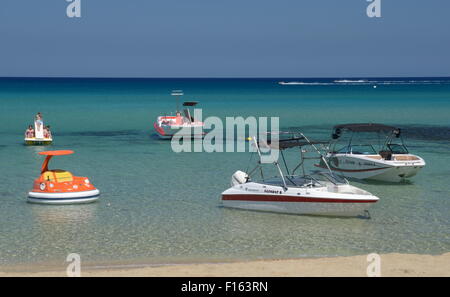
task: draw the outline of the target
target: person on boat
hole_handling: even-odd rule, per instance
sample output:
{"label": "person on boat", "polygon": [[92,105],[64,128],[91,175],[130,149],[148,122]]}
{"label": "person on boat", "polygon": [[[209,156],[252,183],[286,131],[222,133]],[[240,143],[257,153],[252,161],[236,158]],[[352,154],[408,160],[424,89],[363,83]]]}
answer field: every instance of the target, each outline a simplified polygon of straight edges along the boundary
{"label": "person on boat", "polygon": [[48,125],[44,127],[44,138],[52,138],[51,135],[50,126]]}
{"label": "person on boat", "polygon": [[35,121],[37,130],[40,130],[43,125],[42,114],[39,112],[38,112],[35,117]]}
{"label": "person on boat", "polygon": [[32,126],[33,125],[29,125],[26,131],[25,132],[25,138],[33,138],[34,136],[34,130]]}
{"label": "person on boat", "polygon": [[175,124],[178,125],[182,125],[183,123],[183,118],[180,112],[178,110],[176,113]]}

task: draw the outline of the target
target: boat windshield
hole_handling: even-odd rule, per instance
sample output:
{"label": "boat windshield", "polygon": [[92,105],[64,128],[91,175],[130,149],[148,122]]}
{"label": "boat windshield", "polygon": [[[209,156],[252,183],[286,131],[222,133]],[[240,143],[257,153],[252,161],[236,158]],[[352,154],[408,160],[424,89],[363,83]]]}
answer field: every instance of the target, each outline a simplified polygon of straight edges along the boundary
{"label": "boat windshield", "polygon": [[321,171],[314,171],[311,175],[313,178],[319,182],[321,181],[324,182],[330,182],[336,185],[343,184],[348,184],[348,182],[345,178],[334,174],[329,172]]}
{"label": "boat windshield", "polygon": [[[333,174],[328,172],[318,171],[314,171],[310,174],[302,176],[296,175],[288,175],[284,176],[284,178],[288,187],[322,187],[327,185],[331,183],[337,185],[348,184],[348,181],[344,178]],[[283,182],[281,178],[277,177],[272,177],[274,178],[265,179],[259,182],[271,185],[283,186]]]}
{"label": "boat windshield", "polygon": [[395,154],[408,154],[409,152],[405,146],[401,144],[388,144],[387,146],[392,153]]}
{"label": "boat windshield", "polygon": [[373,147],[373,146],[369,144],[367,145],[354,145],[346,146],[338,150],[337,153],[346,154],[351,154],[349,153],[355,154],[372,155],[377,153]]}
{"label": "boat windshield", "polygon": [[366,145],[352,145],[351,148],[351,153],[353,154],[372,155],[377,154],[377,153],[373,147],[372,145],[368,144]]}
{"label": "boat windshield", "polygon": [[346,146],[342,148],[338,150],[337,149],[337,153],[346,154],[346,153],[350,153],[351,152],[351,148],[350,146]]}

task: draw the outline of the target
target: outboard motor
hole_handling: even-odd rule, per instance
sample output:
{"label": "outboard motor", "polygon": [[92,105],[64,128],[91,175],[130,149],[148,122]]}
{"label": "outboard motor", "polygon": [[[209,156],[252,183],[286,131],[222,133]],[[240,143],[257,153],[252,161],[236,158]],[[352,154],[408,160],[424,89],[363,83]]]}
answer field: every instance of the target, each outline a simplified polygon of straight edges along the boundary
{"label": "outboard motor", "polygon": [[231,182],[231,186],[235,186],[237,185],[246,183],[249,179],[249,177],[247,173],[238,170],[232,175]]}

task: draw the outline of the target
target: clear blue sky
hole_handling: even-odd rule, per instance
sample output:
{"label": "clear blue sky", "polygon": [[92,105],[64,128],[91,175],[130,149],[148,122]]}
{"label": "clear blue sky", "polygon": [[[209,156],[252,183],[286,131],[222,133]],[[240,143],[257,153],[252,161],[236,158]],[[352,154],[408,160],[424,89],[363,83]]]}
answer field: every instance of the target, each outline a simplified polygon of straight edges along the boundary
{"label": "clear blue sky", "polygon": [[367,18],[366,8],[369,3],[363,0],[82,0],[82,18],[73,20],[66,16],[67,1],[63,0],[0,0],[0,76],[143,77],[351,77],[386,76],[450,76],[450,0],[382,0],[382,19]]}

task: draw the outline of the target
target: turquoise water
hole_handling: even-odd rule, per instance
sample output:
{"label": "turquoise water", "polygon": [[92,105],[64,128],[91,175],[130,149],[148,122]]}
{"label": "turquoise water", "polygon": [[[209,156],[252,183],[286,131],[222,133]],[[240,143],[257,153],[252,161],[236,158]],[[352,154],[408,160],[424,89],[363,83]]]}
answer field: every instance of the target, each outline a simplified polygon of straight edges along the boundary
{"label": "turquoise water", "polygon": [[[331,80],[309,79],[290,79],[302,83],[295,85],[279,85],[280,79],[242,80],[173,79],[133,80],[25,79],[0,79],[0,162],[2,170],[0,193],[0,265],[53,263],[61,266],[68,253],[80,253],[83,263],[166,263],[220,261],[244,259],[347,255],[394,252],[434,254],[450,251],[450,167],[450,80],[442,79],[378,79],[374,82],[350,83],[335,83]],[[351,182],[382,198],[371,210],[372,219],[300,216],[233,210],[220,207],[220,193],[228,187],[231,174],[238,169],[245,170],[249,164],[250,153],[172,153],[169,141],[160,140],[153,135],[152,123],[158,115],[174,111],[175,103],[170,94],[171,89],[184,89],[186,100],[198,100],[205,116],[279,116],[281,128],[298,128],[315,139],[328,139],[333,125],[350,122],[378,122],[401,126],[405,132],[407,144],[412,152],[424,157],[428,165],[409,183],[390,184]],[[43,158],[36,153],[47,148],[23,146],[23,132],[37,111],[43,112],[45,123],[52,126],[54,142],[50,149],[73,149],[77,154],[53,159],[52,167],[70,170],[76,175],[87,176],[102,193],[99,202],[87,205],[47,206],[26,203],[26,195],[38,173]]]}

